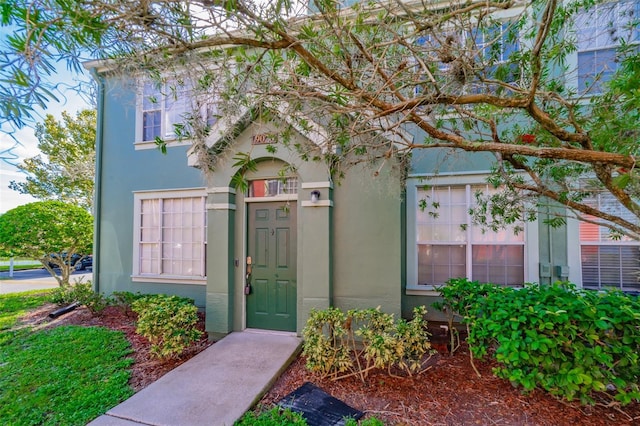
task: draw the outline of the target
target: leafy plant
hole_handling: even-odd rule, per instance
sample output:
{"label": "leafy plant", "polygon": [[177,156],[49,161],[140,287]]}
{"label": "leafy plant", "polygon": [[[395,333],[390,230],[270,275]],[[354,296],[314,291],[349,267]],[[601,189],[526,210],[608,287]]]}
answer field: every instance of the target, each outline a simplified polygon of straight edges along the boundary
{"label": "leafy plant", "polygon": [[279,407],[275,407],[270,410],[257,414],[252,411],[247,412],[242,418],[235,423],[235,426],[287,426],[306,425],[307,423],[301,415],[288,409],[283,410]]}
{"label": "leafy plant", "polygon": [[160,294],[156,295],[146,296],[136,300],[132,304],[132,308],[138,315],[136,332],[149,340],[152,344],[151,353],[163,359],[178,357],[187,347],[200,338],[202,332],[194,328],[198,321],[196,306],[191,299]]}
{"label": "leafy plant", "polygon": [[375,417],[370,417],[357,422],[356,420],[352,419],[351,418],[346,420],[345,426],[384,426],[384,423],[382,421]]}
{"label": "leafy plant", "polygon": [[128,317],[133,316],[132,304],[137,300],[145,296],[138,292],[134,293],[124,291],[122,292],[117,291],[112,293],[108,301],[113,305],[120,307]]}
{"label": "leafy plant", "polygon": [[414,309],[414,318],[408,322],[402,319],[395,321],[393,315],[383,313],[379,309],[351,310],[346,313],[336,308],[312,311],[303,332],[304,342],[303,352],[307,359],[307,368],[325,377],[336,379],[357,375],[363,382],[370,371],[375,368],[386,368],[390,374],[393,367],[398,368],[410,375],[421,371],[424,363],[424,356],[430,353],[429,335],[424,318],[427,309],[423,306]]}
{"label": "leafy plant", "polygon": [[109,304],[109,300],[101,294],[94,291],[90,281],[86,283],[79,283],[81,282],[64,287],[59,287],[53,290],[51,298],[52,302],[62,305],[63,304],[70,304],[76,302],[87,307],[93,314],[101,313]]}
{"label": "leafy plant", "polygon": [[522,290],[456,279],[440,289],[445,305],[459,313],[469,328],[468,345],[475,356],[483,357],[491,354],[499,364],[494,373],[529,391],[540,387],[553,395],[570,400],[579,399],[582,404],[595,404],[595,393],[623,405],[640,400],[640,334],[637,329],[640,318],[640,304],[636,298],[617,291],[597,292],[579,290],[571,283],[558,283],[548,286],[526,285]]}

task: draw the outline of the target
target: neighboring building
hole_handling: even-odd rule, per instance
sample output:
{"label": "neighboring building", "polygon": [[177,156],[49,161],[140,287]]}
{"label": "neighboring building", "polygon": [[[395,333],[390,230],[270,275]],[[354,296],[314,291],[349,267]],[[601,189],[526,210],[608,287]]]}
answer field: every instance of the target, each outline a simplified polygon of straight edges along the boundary
{"label": "neighboring building", "polygon": [[[591,290],[611,286],[630,291],[640,290],[637,278],[640,243],[629,240],[611,241],[603,228],[570,220],[560,228],[549,228],[542,221],[522,224],[525,231],[516,235],[508,231],[483,233],[471,223],[468,213],[477,190],[489,191],[485,181],[493,156],[459,153],[453,156],[443,151],[414,152],[406,182],[386,168],[375,180],[369,169],[353,167],[339,183],[334,183],[328,168],[321,163],[301,160],[296,153],[283,148],[272,154],[264,142],[284,118],[274,114],[265,122],[248,111],[240,118],[210,119],[214,129],[209,146],[230,142],[222,151],[229,160],[221,162],[206,181],[186,143],[169,143],[166,156],[157,152],[155,137],[172,138],[172,129],[186,106],[178,102],[147,102],[158,95],[152,86],[104,77],[98,63],[89,64],[101,86],[99,103],[96,182],[96,242],[94,252],[94,282],[100,292],[128,291],[147,293],[169,293],[193,298],[198,306],[206,310],[207,330],[214,337],[247,327],[300,332],[312,307],[363,308],[381,306],[384,311],[407,316],[415,305],[430,305],[438,295],[433,287],[452,277],[466,276],[474,280],[516,286],[526,282],[549,283],[565,279]],[[569,57],[579,72],[567,82],[582,89],[600,66],[616,67],[611,51],[616,42],[603,37],[588,45],[578,41],[578,51]],[[246,192],[236,190],[231,183],[238,170],[231,158],[237,153],[250,151],[258,169],[248,173],[249,187]],[[597,20],[597,10],[580,30],[593,32],[609,23]],[[420,199],[439,202],[439,215],[432,215],[420,208]],[[293,136],[299,144],[313,145],[314,135],[299,133]],[[614,211],[620,207],[604,196],[593,201]],[[296,165],[296,172],[283,179],[278,173],[286,164]],[[623,3],[639,11],[638,1]],[[252,290],[245,295],[248,274]],[[414,130],[416,140],[424,136]],[[431,318],[443,318],[434,311]]]}

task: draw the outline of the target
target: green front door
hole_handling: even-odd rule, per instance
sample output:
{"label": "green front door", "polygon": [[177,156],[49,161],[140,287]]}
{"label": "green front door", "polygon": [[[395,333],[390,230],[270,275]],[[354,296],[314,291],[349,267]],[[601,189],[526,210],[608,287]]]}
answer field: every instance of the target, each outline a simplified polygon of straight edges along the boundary
{"label": "green front door", "polygon": [[246,297],[247,327],[253,328],[288,331],[296,331],[296,207],[295,202],[285,206],[284,202],[269,202],[265,203],[248,203],[248,255],[251,259],[251,293]]}

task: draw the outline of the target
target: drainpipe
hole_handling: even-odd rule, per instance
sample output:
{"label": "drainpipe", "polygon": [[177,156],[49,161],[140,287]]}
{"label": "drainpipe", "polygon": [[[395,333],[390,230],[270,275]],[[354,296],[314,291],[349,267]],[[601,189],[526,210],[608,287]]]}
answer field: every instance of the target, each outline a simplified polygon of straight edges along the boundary
{"label": "drainpipe", "polygon": [[95,150],[96,154],[95,165],[94,200],[93,206],[94,218],[93,266],[92,268],[93,282],[93,290],[98,294],[100,290],[100,281],[99,277],[101,256],[100,252],[101,220],[100,222],[101,202],[102,164],[103,152],[103,131],[104,101],[104,77],[97,72],[95,67],[89,71],[98,84],[97,115],[97,124]]}

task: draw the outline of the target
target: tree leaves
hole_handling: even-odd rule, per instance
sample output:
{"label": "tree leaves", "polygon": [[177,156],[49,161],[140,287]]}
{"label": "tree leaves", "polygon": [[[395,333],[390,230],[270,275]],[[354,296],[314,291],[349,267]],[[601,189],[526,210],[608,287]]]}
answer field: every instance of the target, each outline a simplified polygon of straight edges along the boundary
{"label": "tree leaves", "polygon": [[38,148],[41,153],[37,156],[25,159],[23,163],[18,165],[18,169],[27,175],[26,182],[11,181],[9,187],[23,194],[29,194],[40,200],[58,200],[80,206],[88,210],[92,207],[93,197],[95,165],[96,121],[96,110],[84,110],[79,112],[74,116],[66,112],[62,112],[62,122],[57,121],[51,114],[46,116],[44,122],[36,125],[36,136],[38,140]]}

